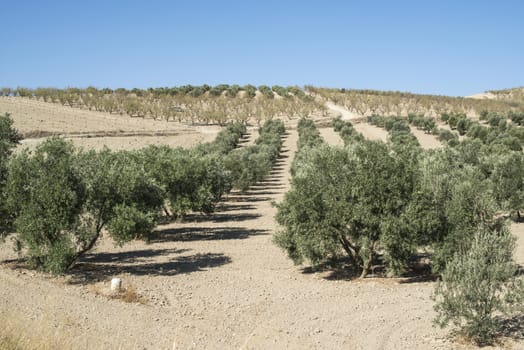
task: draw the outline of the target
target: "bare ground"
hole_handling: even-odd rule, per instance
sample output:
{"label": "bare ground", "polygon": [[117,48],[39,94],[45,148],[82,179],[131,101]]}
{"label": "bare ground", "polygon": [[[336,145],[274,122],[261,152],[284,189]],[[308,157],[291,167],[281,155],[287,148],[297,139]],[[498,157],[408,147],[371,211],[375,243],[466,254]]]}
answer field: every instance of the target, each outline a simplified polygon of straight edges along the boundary
{"label": "bare ground", "polygon": [[[269,177],[245,194],[232,193],[211,216],[193,215],[184,222],[159,226],[150,244],[138,241],[117,249],[106,236],[95,250],[81,261],[68,277],[56,278],[18,268],[11,263],[0,266],[0,319],[11,318],[23,319],[29,335],[45,334],[49,337],[67,335],[66,344],[75,349],[267,349],[435,349],[468,348],[454,343],[445,330],[432,328],[433,303],[430,299],[434,284],[423,280],[369,278],[362,281],[349,279],[343,271],[313,272],[305,266],[295,266],[272,242],[272,235],[277,229],[274,219],[276,211],[270,201],[280,201],[289,187],[289,166],[296,149],[297,133],[292,128],[285,141],[282,157]],[[110,278],[120,276],[125,286],[132,285],[142,297],[148,300],[147,305],[105,298]],[[339,136],[326,129],[320,129],[329,144],[340,144]],[[0,260],[15,258],[14,254],[5,246],[0,248]],[[524,263],[524,252],[519,244],[517,258]],[[522,239],[524,231],[518,224],[513,230]],[[522,348],[524,343],[508,343],[507,348]]]}
{"label": "bare ground", "polygon": [[60,135],[72,141],[75,145],[90,149],[101,149],[104,145],[114,150],[140,148],[151,144],[190,147],[202,142],[210,142],[222,128],[215,126],[207,126],[189,125],[172,121],[169,122],[144,118],[133,118],[123,115],[105,113],[74,108],[24,98],[12,97],[0,97],[0,114],[10,113],[14,121],[14,126],[25,136],[19,148],[27,148],[32,149],[50,135]]}

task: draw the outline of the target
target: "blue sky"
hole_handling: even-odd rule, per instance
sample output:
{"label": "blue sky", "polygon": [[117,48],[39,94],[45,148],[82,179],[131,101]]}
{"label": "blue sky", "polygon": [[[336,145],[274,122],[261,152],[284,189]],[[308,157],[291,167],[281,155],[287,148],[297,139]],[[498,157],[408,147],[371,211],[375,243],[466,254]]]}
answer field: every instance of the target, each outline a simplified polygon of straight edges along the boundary
{"label": "blue sky", "polygon": [[304,85],[402,91],[452,95],[466,95],[487,90],[524,86],[524,0],[489,1],[485,0],[372,1],[332,0],[244,0],[102,1],[0,0],[0,22],[2,26],[0,46],[0,86],[105,87],[147,87],[209,84]]}

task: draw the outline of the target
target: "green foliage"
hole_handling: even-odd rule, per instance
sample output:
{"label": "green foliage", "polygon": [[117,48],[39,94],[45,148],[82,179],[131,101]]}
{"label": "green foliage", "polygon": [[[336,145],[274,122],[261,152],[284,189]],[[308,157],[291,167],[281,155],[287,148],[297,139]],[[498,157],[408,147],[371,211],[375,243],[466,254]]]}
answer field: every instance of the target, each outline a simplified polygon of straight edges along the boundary
{"label": "green foliage", "polygon": [[[131,206],[155,218],[163,202],[161,189],[145,169],[140,159],[129,152],[112,152],[106,149],[99,152],[92,151],[78,155],[77,166],[87,190],[86,200],[84,204],[84,213],[94,220],[94,230],[91,239],[84,241],[80,248],[82,251],[92,245],[92,239],[96,240],[101,230],[118,215],[116,208],[123,205]],[[140,237],[136,232],[129,232],[120,237],[119,234],[123,231],[113,232],[109,229],[109,233],[116,241],[123,242],[127,236]]]}
{"label": "green foliage", "polygon": [[16,146],[20,142],[22,138],[18,131],[13,127],[13,121],[9,113],[5,113],[4,115],[0,116],[0,141],[2,144],[6,144],[8,148],[12,148]]}
{"label": "green foliage", "polygon": [[247,97],[250,98],[254,98],[256,95],[257,88],[255,86],[251,85],[248,84],[248,85],[243,86],[243,90],[244,90]]}
{"label": "green foliage", "polygon": [[[236,122],[224,129],[213,142],[191,150],[152,146],[138,151],[111,152],[107,149],[97,152],[78,153],[70,143],[58,138],[49,139],[39,146],[33,155],[26,151],[17,156],[10,162],[8,179],[1,182],[3,188],[5,182],[6,194],[2,194],[2,222],[10,219],[14,222],[20,247],[34,266],[55,273],[61,273],[71,266],[80,256],[94,247],[104,227],[117,245],[121,245],[132,239],[147,237],[156,224],[162,208],[167,212],[166,204],[176,216],[180,216],[189,211],[212,212],[224,193],[231,189],[231,174],[225,167],[224,156],[236,147],[240,138],[247,131],[244,125]],[[259,147],[260,154],[264,154],[272,163],[278,154],[268,146],[274,139],[265,134],[283,131],[283,125],[273,122],[262,135],[265,140]],[[5,121],[0,119],[0,135],[5,137],[6,158],[10,154],[10,149],[19,139],[18,134],[10,131],[10,121],[7,116]],[[255,159],[256,164],[262,163]]]}
{"label": "green foliage", "polygon": [[8,174],[8,163],[12,153],[13,148],[20,142],[21,136],[15,128],[13,128],[13,121],[8,113],[0,116],[0,240],[4,238],[11,229],[13,219],[5,205],[6,203],[6,199],[5,186]]}
{"label": "green foliage", "polygon": [[269,120],[259,130],[259,136],[253,145],[232,151],[224,160],[226,169],[230,172],[232,186],[245,192],[251,185],[262,180],[269,172],[272,166],[277,159],[281,149],[282,141],[281,139],[285,131],[284,125],[281,120]]}
{"label": "green foliage", "polygon": [[314,123],[314,121],[308,118],[302,117],[299,121],[297,126],[299,138],[297,142],[297,151],[291,165],[291,174],[294,176],[296,173],[299,166],[303,161],[309,157],[309,151],[314,148],[325,143]]}
{"label": "green foliage", "polygon": [[514,123],[520,126],[524,125],[524,112],[509,111],[508,116],[511,120]]}
{"label": "green foliage", "polygon": [[460,136],[461,135],[465,135],[470,125],[471,121],[466,117],[461,117],[463,118],[458,119],[456,123],[456,128]]}
{"label": "green foliage", "polygon": [[490,189],[499,208],[504,211],[520,216],[519,212],[524,206],[524,154],[520,151],[508,152],[506,149],[501,152],[494,152],[488,155],[484,155],[481,160],[483,169],[488,177]]}
{"label": "green foliage", "polygon": [[232,98],[237,96],[239,91],[241,90],[240,86],[236,84],[229,86],[226,91],[226,95],[229,97],[233,97]]}
{"label": "green foliage", "polygon": [[15,128],[13,128],[13,121],[8,113],[0,116],[0,191],[3,186],[5,182],[7,175],[7,165],[9,158],[12,154],[12,150],[18,145],[22,138],[21,136]]}
{"label": "green foliage", "polygon": [[58,138],[50,138],[37,147],[34,156],[30,156],[27,151],[14,157],[11,162],[6,186],[7,194],[7,205],[11,213],[16,214],[15,225],[18,239],[27,252],[30,262],[35,266],[54,272],[62,272],[64,268],[68,266],[73,253],[76,229],[79,222],[78,218],[82,210],[82,206],[85,196],[85,188],[80,176],[75,168],[74,151],[72,145]]}
{"label": "green foliage", "polygon": [[449,184],[450,198],[444,202],[445,207],[443,219],[441,223],[442,231],[442,236],[434,242],[434,247],[435,251],[432,263],[433,270],[439,273],[443,271],[447,263],[456,252],[468,247],[477,225],[482,224],[488,224],[492,222],[495,214],[496,207],[488,188],[483,183],[476,169],[470,167],[461,172],[457,171],[451,179]]}
{"label": "green foliage", "polygon": [[322,139],[318,130],[315,125],[313,120],[304,117],[299,120],[298,127],[297,125],[299,138],[297,145],[298,150],[305,146],[313,147],[323,143],[323,139]]}
{"label": "green foliage", "polygon": [[78,154],[71,144],[59,138],[50,138],[37,147],[33,156],[26,151],[14,157],[10,163],[7,184],[7,207],[15,219],[16,238],[33,266],[55,273],[62,273],[68,268],[83,254],[93,248],[104,226],[117,244],[121,244],[131,239],[141,237],[153,228],[163,201],[161,190],[147,174],[142,164],[136,161],[136,157],[126,152],[112,153],[108,150]]}
{"label": "green foliage", "polygon": [[420,147],[418,140],[412,133],[408,123],[406,119],[402,117],[389,117],[384,119],[384,127],[389,133],[389,141],[394,145],[398,146],[402,145],[406,145],[409,147]]}
{"label": "green foliage", "polygon": [[336,132],[340,132],[340,131],[344,125],[345,127],[345,121],[343,121],[341,116],[340,115],[334,119],[333,120],[332,125],[334,129]]}
{"label": "green foliage", "polygon": [[438,138],[439,141],[449,144],[450,146],[458,142],[458,135],[457,135],[451,131],[446,129],[439,129]]}
{"label": "green foliage", "polygon": [[215,139],[211,142],[199,145],[197,149],[204,154],[215,153],[224,155],[236,148],[239,142],[241,137],[245,134],[247,130],[245,125],[239,122],[229,125],[220,132],[218,134]]}
{"label": "green foliage", "polygon": [[457,251],[450,260],[442,274],[442,282],[438,283],[434,295],[436,302],[435,309],[438,313],[435,323],[442,327],[452,324],[459,328],[461,332],[478,344],[491,344],[496,336],[500,326],[496,318],[498,313],[509,315],[522,310],[524,290],[522,281],[516,277],[517,267],[512,258],[512,254],[515,246],[515,239],[511,234],[506,226],[499,224],[493,227],[480,226],[473,235],[469,249]]}
{"label": "green foliage", "polygon": [[368,122],[369,123],[378,127],[380,127],[384,128],[385,126],[385,119],[387,119],[383,116],[374,114],[367,118]]}
{"label": "green foliage", "polygon": [[424,132],[429,133],[433,133],[433,131],[436,127],[436,123],[434,119],[432,118],[424,118],[424,122],[423,127]]}
{"label": "green foliage", "polygon": [[[392,154],[386,145],[379,142],[364,141],[350,145],[344,149],[334,148],[325,145],[308,148],[307,155],[303,157],[294,174],[291,190],[286,194],[284,201],[277,205],[278,211],[276,219],[285,229],[275,236],[275,241],[297,263],[307,260],[314,264],[320,263],[343,253],[347,254],[353,262],[355,269],[364,277],[369,271],[378,251],[381,242],[393,242],[400,238],[389,235],[403,235],[405,231],[399,228],[404,223],[399,219],[410,197],[412,184],[410,171],[399,158]],[[391,260],[401,259],[403,255],[394,250],[400,248],[392,244],[385,247],[390,250]]]}
{"label": "green foliage", "polygon": [[354,129],[352,124],[348,121],[344,121],[339,117],[333,120],[333,124],[334,130],[338,132],[343,141],[345,145],[355,142],[361,142],[365,138],[358,132]]}
{"label": "green foliage", "polygon": [[[336,150],[324,145],[312,121],[305,119],[300,121],[298,148],[292,167],[292,189],[280,205],[277,220],[286,229],[277,235],[276,241],[295,262],[309,261],[314,264],[328,260],[344,252],[350,256],[358,270],[365,276],[367,267],[380,252],[390,271],[395,274],[402,272],[418,247],[430,246],[434,252],[432,263],[433,270],[440,274],[456,252],[467,249],[478,224],[492,225],[497,210],[509,210],[518,213],[522,205],[522,154],[518,152],[509,153],[507,146],[494,143],[485,147],[480,140],[457,141],[457,136],[451,133],[450,142],[455,141],[454,148],[424,152],[411,138],[406,121],[401,118],[383,119],[392,136],[391,144],[379,146],[357,138],[347,144],[346,151],[352,156],[343,156]],[[340,131],[351,127],[339,119],[334,119],[334,128]]]}
{"label": "green foliage", "polygon": [[139,159],[149,178],[154,179],[155,183],[159,185],[162,190],[163,196],[169,203],[172,214],[176,217],[184,216],[188,211],[209,213],[213,212],[216,204],[221,198],[224,193],[228,192],[231,188],[229,174],[219,153],[201,154],[201,149],[196,151],[179,148],[170,148],[166,146],[151,146],[137,152]]}
{"label": "green foliage", "polygon": [[490,131],[489,128],[482,125],[478,123],[472,123],[469,128],[466,135],[471,138],[475,138],[480,140],[484,143],[486,143]]}
{"label": "green foliage", "polygon": [[138,238],[146,237],[153,229],[156,225],[156,220],[155,213],[151,212],[145,212],[135,206],[131,206],[123,204],[118,204],[113,209],[113,216],[107,224],[107,228],[117,244],[121,246],[128,241]]}
{"label": "green foliage", "polygon": [[290,97],[288,89],[281,86],[275,85],[271,87],[272,91],[279,95],[279,96],[287,98]]}
{"label": "green foliage", "polygon": [[233,187],[246,192],[250,186],[263,179],[270,169],[272,164],[269,153],[271,150],[266,147],[262,147],[257,145],[252,145],[243,148],[240,150],[232,152],[226,159],[226,168],[230,171],[232,180]]}
{"label": "green foliage", "polygon": [[209,90],[209,93],[214,96],[218,96],[222,95],[223,92],[229,89],[229,85],[225,84],[220,84],[214,87]]}
{"label": "green foliage", "polygon": [[262,85],[258,87],[258,90],[267,98],[273,99],[274,98],[274,94],[270,87],[265,85]]}
{"label": "green foliage", "polygon": [[[480,119],[488,121],[489,126],[485,126],[478,122],[470,120],[464,114],[454,114],[446,115],[446,119],[451,128],[456,128],[460,135],[465,135],[471,139],[477,139],[486,145],[495,146],[495,148],[503,147],[508,150],[517,151],[521,151],[524,143],[524,130],[512,124],[508,124],[505,117],[500,114],[486,111],[482,111]],[[447,142],[454,147],[458,141]],[[513,111],[510,115],[517,115]]]}

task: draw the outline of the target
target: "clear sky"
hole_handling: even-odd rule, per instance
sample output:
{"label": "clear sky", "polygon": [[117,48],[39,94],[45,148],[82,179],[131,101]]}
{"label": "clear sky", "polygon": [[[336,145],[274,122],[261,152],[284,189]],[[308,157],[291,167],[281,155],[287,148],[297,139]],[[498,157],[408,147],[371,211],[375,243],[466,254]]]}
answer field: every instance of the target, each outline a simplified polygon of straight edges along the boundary
{"label": "clear sky", "polygon": [[401,91],[453,95],[467,95],[487,90],[524,86],[524,0],[518,0],[373,0],[369,1],[337,0],[144,0],[140,1],[0,0],[0,86],[105,87],[141,88],[190,84],[202,84],[307,85]]}

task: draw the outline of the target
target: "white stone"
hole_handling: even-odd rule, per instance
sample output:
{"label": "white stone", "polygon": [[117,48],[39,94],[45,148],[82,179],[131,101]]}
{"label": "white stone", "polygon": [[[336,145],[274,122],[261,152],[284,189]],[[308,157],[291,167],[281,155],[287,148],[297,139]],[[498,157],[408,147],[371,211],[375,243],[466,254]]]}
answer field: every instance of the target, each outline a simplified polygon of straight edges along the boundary
{"label": "white stone", "polygon": [[111,291],[115,292],[119,292],[121,288],[122,282],[123,281],[119,278],[113,278],[111,281]]}

